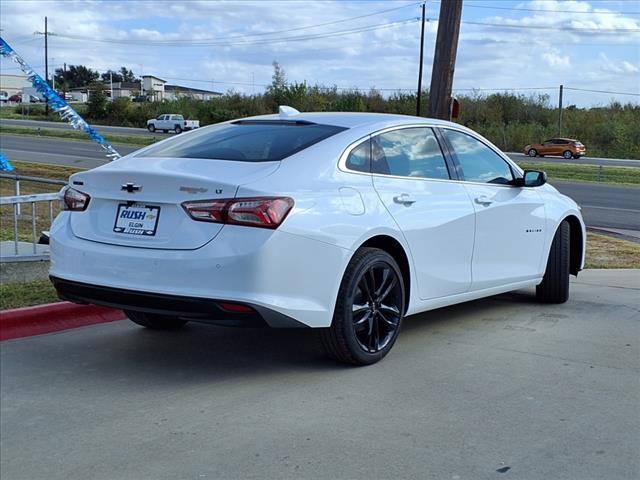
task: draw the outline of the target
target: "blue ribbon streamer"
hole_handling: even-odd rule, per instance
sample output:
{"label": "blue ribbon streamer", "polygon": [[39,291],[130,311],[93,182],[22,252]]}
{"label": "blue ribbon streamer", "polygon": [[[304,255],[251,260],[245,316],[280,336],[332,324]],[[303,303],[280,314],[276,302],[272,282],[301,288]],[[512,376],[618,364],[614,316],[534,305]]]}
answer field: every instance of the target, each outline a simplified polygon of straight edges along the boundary
{"label": "blue ribbon streamer", "polygon": [[[16,62],[31,82],[34,88],[43,96],[50,107],[59,114],[62,119],[67,121],[74,129],[81,130],[88,134],[91,139],[100,145],[109,160],[114,160],[122,156],[92,127],[63,99],[49,86],[43,78],[36,73],[32,69],[6,42],[1,36],[0,38],[0,54]],[[12,167],[4,157],[0,162],[0,169],[3,169],[5,161],[11,170]]]}
{"label": "blue ribbon streamer", "polygon": [[6,157],[0,152],[0,171],[12,171],[13,167]]}

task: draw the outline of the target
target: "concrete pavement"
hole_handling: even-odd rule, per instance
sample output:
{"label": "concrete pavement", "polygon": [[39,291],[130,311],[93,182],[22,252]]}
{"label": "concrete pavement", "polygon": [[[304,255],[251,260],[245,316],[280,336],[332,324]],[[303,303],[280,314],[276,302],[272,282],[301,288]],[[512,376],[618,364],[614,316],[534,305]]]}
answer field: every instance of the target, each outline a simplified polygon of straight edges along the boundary
{"label": "concrete pavement", "polygon": [[530,289],[407,318],[396,347],[384,361],[368,368],[349,368],[325,360],[312,332],[228,329],[193,325],[178,333],[151,332],[123,321],[1,343],[0,350],[0,471],[6,479],[283,479],[399,479],[526,479],[627,480],[640,475],[640,271],[584,271],[572,285],[571,301],[563,305],[535,304]]}

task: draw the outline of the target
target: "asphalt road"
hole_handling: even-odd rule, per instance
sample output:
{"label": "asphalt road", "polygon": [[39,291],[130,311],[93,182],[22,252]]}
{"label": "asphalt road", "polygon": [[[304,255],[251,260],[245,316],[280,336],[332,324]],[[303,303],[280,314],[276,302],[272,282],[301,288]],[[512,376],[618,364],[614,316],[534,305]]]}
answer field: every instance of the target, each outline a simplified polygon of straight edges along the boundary
{"label": "asphalt road", "polygon": [[180,332],[147,331],[125,321],[5,342],[0,347],[0,415],[1,419],[0,468],[3,478],[16,480],[137,479],[484,479],[625,480],[640,478],[640,271],[586,271],[572,285],[571,301],[562,305],[535,304],[531,289],[409,317],[391,354],[378,365],[354,369],[325,360],[312,331],[222,329],[192,324]]}
{"label": "asphalt road", "polygon": [[[635,230],[640,230],[640,187],[625,187],[602,184],[574,183],[555,181],[551,183],[562,192],[573,198],[582,206],[585,220],[589,226]],[[12,162],[17,160],[75,166],[83,168],[93,168],[105,163],[105,157],[101,149],[94,143],[61,139],[29,137],[14,135],[0,135],[0,149]],[[121,154],[128,154],[140,147],[114,145]]]}
{"label": "asphalt road", "polygon": [[[22,161],[71,166],[76,166],[82,168],[94,168],[105,163],[106,157],[102,150],[96,143],[44,137],[35,137],[19,135],[0,135],[0,149],[9,161]],[[142,147],[114,145],[117,151],[124,155]]]}
{"label": "asphalt road", "polygon": [[588,226],[631,230],[640,230],[640,187],[627,187],[605,184],[572,183],[553,180],[552,185],[564,194],[574,199],[582,208],[582,212],[585,222]]}
{"label": "asphalt road", "polygon": [[[522,153],[516,152],[508,152],[509,157],[516,161],[538,161],[564,163],[572,163],[594,165],[623,166],[640,167],[640,160],[619,159],[615,159],[591,157],[584,157],[578,160],[568,160],[558,157],[530,158]],[[93,125],[101,134],[110,134],[133,135],[163,137],[173,134],[164,134],[159,132],[151,133],[142,128],[121,127]],[[32,127],[69,129],[70,127],[65,123],[27,120],[9,119],[0,119],[0,125],[6,125]]]}
{"label": "asphalt road", "polygon": [[[6,119],[0,119],[0,125],[29,127],[36,128],[45,128],[64,129],[69,130],[71,127],[67,123],[61,122],[36,121],[32,120]],[[137,135],[144,136],[165,136],[165,134],[158,132],[153,133],[149,132],[145,129],[141,128],[123,127],[111,126],[91,125],[98,131],[103,134]]]}

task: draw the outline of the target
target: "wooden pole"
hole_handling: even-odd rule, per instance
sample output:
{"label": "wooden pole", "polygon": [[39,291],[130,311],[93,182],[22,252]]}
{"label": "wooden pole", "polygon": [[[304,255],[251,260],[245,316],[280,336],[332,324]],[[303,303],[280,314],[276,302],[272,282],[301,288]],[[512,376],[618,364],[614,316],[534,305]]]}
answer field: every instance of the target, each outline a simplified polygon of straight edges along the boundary
{"label": "wooden pole", "polygon": [[422,87],[423,65],[424,38],[425,22],[425,2],[422,5],[422,19],[421,30],[419,62],[418,86],[417,93],[416,116],[421,116],[421,107]]}
{"label": "wooden pole", "polygon": [[451,116],[452,88],[462,10],[463,0],[447,0],[441,2],[433,68],[429,96],[428,117],[450,120]]}

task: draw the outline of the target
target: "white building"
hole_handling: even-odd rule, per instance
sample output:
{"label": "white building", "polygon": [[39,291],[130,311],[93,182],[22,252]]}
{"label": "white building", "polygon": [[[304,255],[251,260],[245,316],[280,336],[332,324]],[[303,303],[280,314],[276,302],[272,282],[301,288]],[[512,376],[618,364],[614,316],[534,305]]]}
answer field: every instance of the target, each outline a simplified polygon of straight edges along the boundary
{"label": "white building", "polygon": [[179,98],[186,97],[198,100],[209,100],[216,97],[220,97],[224,94],[220,92],[205,90],[194,88],[175,85],[167,85],[164,86],[165,97],[164,95],[164,100],[175,100]]}
{"label": "white building", "polygon": [[7,95],[7,98],[17,94],[22,94],[24,88],[28,88],[32,86],[31,82],[28,79],[25,75],[0,74],[0,92]]}
{"label": "white building", "polygon": [[150,75],[142,75],[143,95],[150,99],[152,101],[163,101],[165,93],[165,88],[166,81],[157,77]]}

